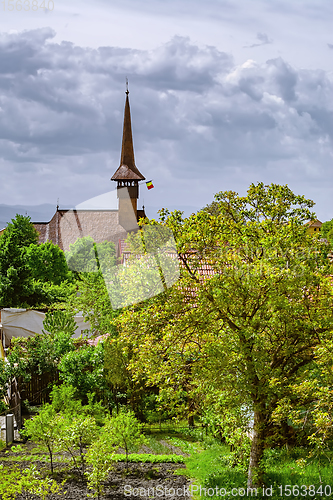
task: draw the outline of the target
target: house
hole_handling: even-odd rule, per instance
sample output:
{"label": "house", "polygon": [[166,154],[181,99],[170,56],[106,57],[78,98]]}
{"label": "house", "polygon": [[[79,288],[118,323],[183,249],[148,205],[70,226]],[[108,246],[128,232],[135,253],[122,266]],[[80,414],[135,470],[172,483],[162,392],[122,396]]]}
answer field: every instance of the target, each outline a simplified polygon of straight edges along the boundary
{"label": "house", "polygon": [[309,235],[319,234],[323,223],[317,219],[316,220],[307,222],[306,224],[308,227],[307,226],[307,231]]}

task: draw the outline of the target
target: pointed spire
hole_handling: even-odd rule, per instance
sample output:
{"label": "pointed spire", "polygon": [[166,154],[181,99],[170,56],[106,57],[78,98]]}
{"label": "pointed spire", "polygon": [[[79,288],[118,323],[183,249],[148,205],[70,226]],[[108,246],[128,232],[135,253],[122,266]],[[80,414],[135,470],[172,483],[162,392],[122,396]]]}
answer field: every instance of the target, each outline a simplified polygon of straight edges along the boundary
{"label": "pointed spire", "polygon": [[126,78],[126,97],[124,115],[123,133],[122,142],[122,147],[120,165],[119,167],[110,180],[145,180],[145,177],[140,173],[135,164],[133,141],[132,135],[131,118],[129,100],[128,80]]}

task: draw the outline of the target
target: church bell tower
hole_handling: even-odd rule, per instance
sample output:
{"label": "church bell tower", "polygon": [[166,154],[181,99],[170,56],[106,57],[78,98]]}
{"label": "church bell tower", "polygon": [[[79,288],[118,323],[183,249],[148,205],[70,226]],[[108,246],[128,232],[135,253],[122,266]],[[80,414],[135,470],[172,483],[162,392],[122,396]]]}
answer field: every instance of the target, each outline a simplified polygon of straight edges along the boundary
{"label": "church bell tower", "polygon": [[135,162],[131,123],[131,117],[130,110],[128,84],[126,90],[126,97],[124,115],[123,133],[120,165],[110,180],[117,181],[117,196],[119,200],[119,224],[127,231],[136,230],[138,217],[137,202],[139,195],[139,181],[146,179],[136,167]]}

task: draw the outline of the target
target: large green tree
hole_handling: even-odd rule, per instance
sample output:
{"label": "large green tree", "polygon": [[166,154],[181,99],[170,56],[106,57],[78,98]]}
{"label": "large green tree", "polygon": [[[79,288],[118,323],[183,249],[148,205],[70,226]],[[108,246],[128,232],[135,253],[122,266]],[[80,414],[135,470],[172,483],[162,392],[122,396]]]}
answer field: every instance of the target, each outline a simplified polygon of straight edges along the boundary
{"label": "large green tree", "polygon": [[18,214],[8,225],[0,238],[0,306],[18,306],[23,304],[29,302],[29,298],[33,293],[33,286],[31,278],[31,271],[27,262],[26,249],[32,244],[37,244],[38,240],[38,233],[30,222],[30,218]]}
{"label": "large green tree", "polygon": [[132,343],[135,356],[132,362],[133,374],[144,372],[150,383],[168,387],[173,384],[174,390],[190,406],[196,395],[218,390],[226,402],[241,399],[243,411],[253,413],[253,424],[248,473],[248,487],[262,483],[261,462],[264,448],[271,426],[271,416],[278,403],[303,376],[304,370],[314,362],[315,350],[332,331],[333,325],[332,307],[333,303],[329,264],[326,258],[327,250],[325,243],[306,234],[305,222],[316,217],[310,210],[315,203],[293,193],[288,186],[259,184],[251,185],[245,197],[231,191],[218,193],[213,205],[183,220],[180,213],[162,213],[162,223],[172,229],[177,243],[178,257],[181,263],[181,277],[175,285],[149,301],[128,309],[120,318],[121,336]]}
{"label": "large green tree", "polygon": [[66,301],[67,297],[73,292],[73,277],[68,268],[63,251],[51,242],[38,245],[38,233],[27,216],[18,215],[8,225],[0,238],[0,307],[42,307],[60,301]]}

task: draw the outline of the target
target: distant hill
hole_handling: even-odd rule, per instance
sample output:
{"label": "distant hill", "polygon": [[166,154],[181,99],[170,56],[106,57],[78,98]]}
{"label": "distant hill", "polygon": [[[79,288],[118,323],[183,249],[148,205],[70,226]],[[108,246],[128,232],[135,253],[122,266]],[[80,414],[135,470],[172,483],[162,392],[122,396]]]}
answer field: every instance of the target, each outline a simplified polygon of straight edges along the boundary
{"label": "distant hill", "polygon": [[15,218],[16,214],[27,215],[31,217],[32,222],[46,222],[50,220],[55,212],[56,208],[54,205],[48,204],[43,204],[34,206],[26,205],[10,205],[0,204],[0,229],[3,229],[11,219]]}

